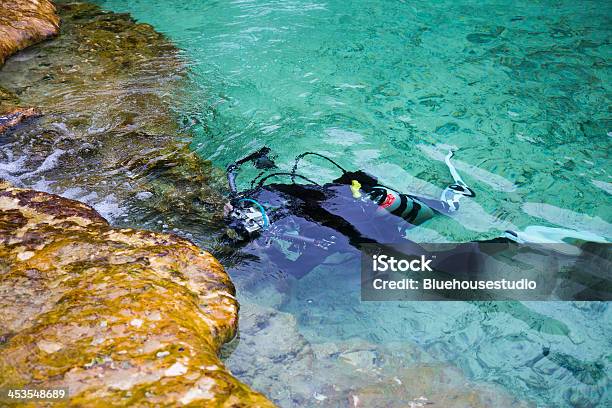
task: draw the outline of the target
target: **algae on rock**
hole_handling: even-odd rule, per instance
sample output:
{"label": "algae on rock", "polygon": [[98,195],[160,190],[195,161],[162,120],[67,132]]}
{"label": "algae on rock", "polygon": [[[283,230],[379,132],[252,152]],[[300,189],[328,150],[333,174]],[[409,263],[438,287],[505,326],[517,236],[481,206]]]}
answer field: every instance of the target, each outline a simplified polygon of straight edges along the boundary
{"label": "algae on rock", "polygon": [[38,44],[9,59],[0,72],[0,85],[15,94],[24,105],[38,107],[44,116],[5,133],[0,144],[0,160],[9,164],[0,176],[18,186],[29,187],[84,201],[99,210],[103,216],[117,223],[157,226],[168,225],[168,229],[198,223],[203,234],[212,234],[221,221],[224,181],[222,172],[189,150],[190,134],[182,134],[173,107],[174,95],[186,82],[186,65],[178,48],[148,25],[135,22],[128,14],[107,12],[92,4],[59,1],[56,6],[62,22],[59,36],[54,40]]}
{"label": "algae on rock", "polygon": [[[217,260],[190,242],[173,235],[113,227],[88,205],[43,192],[13,187],[2,176],[21,186],[32,186],[93,202],[100,196],[107,211],[112,196],[117,207],[138,196],[148,198],[138,206],[142,217],[165,210],[198,222],[216,217],[220,195],[210,186],[214,170],[188,149],[187,140],[181,140],[168,97],[183,79],[185,67],[176,48],[148,25],[135,23],[128,15],[103,12],[96,6],[80,3],[60,3],[58,7],[63,21],[60,38],[33,47],[8,60],[0,73],[0,132],[4,132],[0,152],[4,166],[0,167],[0,387],[69,387],[70,399],[52,406],[148,406],[273,407],[265,397],[249,389],[226,370],[218,356],[220,346],[235,336],[239,308],[231,281]],[[58,21],[53,5],[47,0],[0,1],[0,66],[8,54],[56,33]],[[20,122],[41,112],[37,121]]]}
{"label": "algae on rock", "polygon": [[70,399],[53,406],[142,406],[181,405],[231,407],[237,406],[273,407],[266,399],[235,379],[224,367],[217,355],[222,344],[233,338],[237,327],[238,308],[233,285],[221,266],[213,257],[190,242],[173,235],[110,227],[100,215],[86,205],[51,194],[13,187],[0,180],[0,387],[69,387]]}

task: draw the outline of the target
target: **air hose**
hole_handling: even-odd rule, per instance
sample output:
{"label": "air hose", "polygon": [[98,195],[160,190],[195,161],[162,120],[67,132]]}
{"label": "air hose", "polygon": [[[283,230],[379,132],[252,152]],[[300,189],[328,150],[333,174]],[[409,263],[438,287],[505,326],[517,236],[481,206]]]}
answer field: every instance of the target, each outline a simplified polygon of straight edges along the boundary
{"label": "air hose", "polygon": [[348,172],[341,166],[333,160],[328,157],[318,153],[314,152],[305,152],[297,156],[293,167],[291,173],[292,177],[291,178],[292,183],[295,183],[295,177],[298,176],[296,173],[299,161],[303,158],[308,155],[314,155],[322,158],[327,160],[337,167],[345,174]]}

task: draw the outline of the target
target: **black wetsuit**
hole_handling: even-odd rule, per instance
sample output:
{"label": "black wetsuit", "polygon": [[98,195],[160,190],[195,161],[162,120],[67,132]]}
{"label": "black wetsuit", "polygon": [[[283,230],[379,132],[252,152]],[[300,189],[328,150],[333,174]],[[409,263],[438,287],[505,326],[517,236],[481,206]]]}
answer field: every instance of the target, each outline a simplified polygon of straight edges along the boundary
{"label": "black wetsuit", "polygon": [[268,256],[273,257],[275,263],[286,266],[294,276],[303,276],[330,254],[336,252],[359,252],[363,244],[372,243],[410,243],[404,237],[407,228],[413,226],[406,219],[381,209],[377,202],[365,196],[359,199],[353,197],[349,186],[341,184],[332,183],[321,186],[302,184],[270,184],[251,191],[246,196],[263,204],[267,209],[267,213],[271,226],[255,241],[276,240],[289,240],[295,243],[295,247],[301,247],[297,259],[290,260],[277,246],[266,250]]}

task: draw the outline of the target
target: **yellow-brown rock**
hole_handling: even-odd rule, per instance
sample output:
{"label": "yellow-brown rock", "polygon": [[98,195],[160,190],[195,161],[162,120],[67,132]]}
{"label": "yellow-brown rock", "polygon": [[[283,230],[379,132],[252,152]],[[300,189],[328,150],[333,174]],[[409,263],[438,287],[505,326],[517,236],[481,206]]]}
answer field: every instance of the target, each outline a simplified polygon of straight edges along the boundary
{"label": "yellow-brown rock", "polygon": [[11,109],[0,113],[0,134],[9,129],[17,125],[28,118],[33,117],[40,115],[39,111],[35,108],[31,107],[24,108],[20,107],[15,107]]}
{"label": "yellow-brown rock", "polygon": [[0,387],[69,387],[70,399],[52,405],[90,407],[141,406],[272,407],[267,399],[238,381],[225,369],[217,354],[221,345],[233,338],[236,329],[238,306],[231,281],[219,263],[192,243],[173,235],[126,229],[113,228],[94,210],[79,202],[32,190],[15,188],[0,180]]}
{"label": "yellow-brown rock", "polygon": [[8,56],[28,46],[58,34],[59,24],[59,18],[56,13],[53,3],[49,0],[0,0],[0,65],[2,65]]}

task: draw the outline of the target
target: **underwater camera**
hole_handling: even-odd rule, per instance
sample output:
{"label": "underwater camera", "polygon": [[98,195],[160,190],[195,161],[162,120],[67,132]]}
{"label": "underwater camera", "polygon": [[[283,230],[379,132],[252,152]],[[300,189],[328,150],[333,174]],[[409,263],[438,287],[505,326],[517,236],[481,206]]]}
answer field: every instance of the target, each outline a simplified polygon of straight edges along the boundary
{"label": "underwater camera", "polygon": [[241,237],[244,239],[250,238],[268,227],[269,223],[267,215],[263,206],[254,200],[248,199],[240,199],[235,202],[231,207],[227,215],[228,223],[228,227],[239,235],[233,238]]}
{"label": "underwater camera", "polygon": [[265,170],[271,169],[276,167],[274,161],[268,156],[271,150],[267,147],[264,147],[259,150],[231,164],[227,168],[227,178],[231,193],[231,199],[224,209],[224,214],[227,220],[230,234],[235,239],[247,239],[251,238],[269,226],[269,219],[263,206],[255,200],[250,198],[241,198],[241,194],[237,190],[235,179],[241,165],[247,162],[252,162],[255,168]]}
{"label": "underwater camera", "polygon": [[[298,162],[306,156],[313,155],[321,157],[329,161],[339,168],[344,174],[348,174],[346,170],[326,156],[313,152],[306,152],[297,156],[295,163],[291,172],[275,172],[262,177],[269,170],[277,167],[273,160],[269,155],[271,151],[269,147],[264,147],[227,166],[227,178],[230,190],[230,200],[224,208],[224,215],[229,228],[230,238],[247,240],[253,238],[261,232],[269,228],[273,218],[282,217],[283,210],[279,208],[273,209],[266,209],[256,198],[268,179],[279,176],[290,176],[291,184],[295,186],[295,180],[299,179],[306,182],[312,186],[322,187],[317,183],[301,174],[297,174]],[[253,166],[261,171],[251,182],[250,189],[239,192],[236,185],[236,180],[240,167],[247,162],[251,162]]]}

